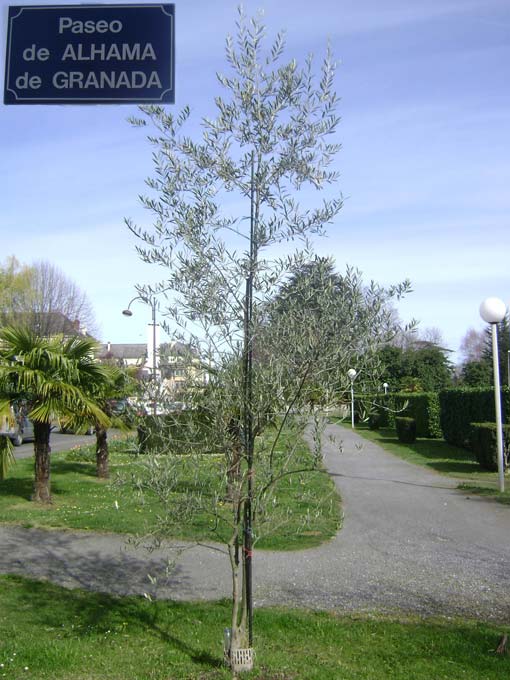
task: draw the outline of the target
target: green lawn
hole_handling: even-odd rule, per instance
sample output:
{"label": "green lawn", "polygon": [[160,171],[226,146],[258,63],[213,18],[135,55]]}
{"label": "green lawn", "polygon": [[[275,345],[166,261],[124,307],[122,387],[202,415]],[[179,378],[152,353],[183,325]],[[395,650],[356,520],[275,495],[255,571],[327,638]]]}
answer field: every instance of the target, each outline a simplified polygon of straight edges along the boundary
{"label": "green lawn", "polygon": [[[356,432],[361,436],[379,445],[391,453],[412,463],[424,466],[442,474],[459,480],[459,487],[472,493],[493,497],[499,502],[510,505],[510,488],[503,493],[499,493],[497,472],[489,472],[481,470],[479,464],[469,451],[448,444],[442,439],[419,438],[412,444],[406,444],[399,442],[395,431],[390,429],[371,430],[365,425],[357,425]],[[505,484],[510,487],[510,476]]]}
{"label": "green lawn", "polygon": [[[230,606],[228,602],[202,603],[149,602],[137,597],[120,598],[77,590],[67,590],[51,584],[10,576],[0,578],[0,676],[13,680],[139,680],[218,679],[232,677],[222,663],[222,631],[229,621]],[[493,653],[505,629],[482,623],[448,619],[422,621],[410,619],[398,620],[373,616],[352,616],[271,608],[256,609],[254,623],[257,670],[242,677],[269,680],[409,680],[507,680],[510,675],[510,658]]]}
{"label": "green lawn", "polygon": [[[18,460],[6,480],[0,483],[0,522],[21,524],[32,527],[63,528],[143,535],[153,524],[153,517],[161,509],[152,495],[146,495],[142,504],[129,483],[121,484],[120,480],[128,480],[132,473],[143,474],[144,457],[124,452],[129,446],[119,441],[111,447],[111,479],[107,481],[97,480],[92,446],[65,453],[52,454],[51,471],[52,505],[45,507],[30,502],[33,474],[33,459]],[[276,504],[256,546],[263,549],[300,549],[316,546],[334,536],[340,525],[340,500],[331,479],[321,471],[305,475],[291,475],[283,480],[278,491]],[[173,529],[172,537],[187,540],[225,540],[228,536],[222,525],[218,527],[210,512],[198,512],[187,522]],[[213,480],[217,478],[219,459],[214,456],[204,456],[200,462],[200,473],[205,494],[214,487]],[[298,450],[298,463],[309,464],[311,459],[308,448],[303,443]],[[231,511],[228,504],[219,504],[218,512],[228,518]]]}

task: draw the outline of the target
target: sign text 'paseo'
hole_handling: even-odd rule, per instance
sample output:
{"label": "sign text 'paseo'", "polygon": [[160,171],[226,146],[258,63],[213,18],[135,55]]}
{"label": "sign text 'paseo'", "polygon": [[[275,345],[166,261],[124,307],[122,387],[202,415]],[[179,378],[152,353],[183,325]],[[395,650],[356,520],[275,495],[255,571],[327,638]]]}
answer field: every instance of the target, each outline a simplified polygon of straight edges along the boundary
{"label": "sign text 'paseo'", "polygon": [[10,104],[43,103],[173,103],[175,99],[174,76],[174,4],[150,5],[78,5],[9,7],[9,15],[4,102]]}

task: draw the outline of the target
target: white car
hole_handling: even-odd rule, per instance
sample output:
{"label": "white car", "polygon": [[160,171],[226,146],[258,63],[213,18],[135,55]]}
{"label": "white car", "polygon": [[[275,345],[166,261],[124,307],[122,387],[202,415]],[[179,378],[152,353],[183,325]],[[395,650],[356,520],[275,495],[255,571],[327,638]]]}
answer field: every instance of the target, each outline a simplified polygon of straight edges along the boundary
{"label": "white car", "polygon": [[9,437],[14,445],[15,446],[19,446],[25,442],[25,441],[34,440],[34,429],[32,421],[30,421],[26,415],[21,413],[15,413],[14,409],[11,409],[10,415],[0,417],[0,435]]}

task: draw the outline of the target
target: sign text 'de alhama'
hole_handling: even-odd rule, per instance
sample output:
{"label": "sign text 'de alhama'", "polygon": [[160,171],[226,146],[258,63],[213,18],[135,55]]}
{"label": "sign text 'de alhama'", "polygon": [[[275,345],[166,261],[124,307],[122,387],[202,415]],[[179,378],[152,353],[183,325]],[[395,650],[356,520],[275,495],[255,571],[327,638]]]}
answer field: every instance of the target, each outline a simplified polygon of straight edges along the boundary
{"label": "sign text 'de alhama'", "polygon": [[174,30],[174,4],[147,4],[143,5],[99,5],[19,6],[9,7],[4,100],[5,104],[97,103],[173,103],[175,99]]}

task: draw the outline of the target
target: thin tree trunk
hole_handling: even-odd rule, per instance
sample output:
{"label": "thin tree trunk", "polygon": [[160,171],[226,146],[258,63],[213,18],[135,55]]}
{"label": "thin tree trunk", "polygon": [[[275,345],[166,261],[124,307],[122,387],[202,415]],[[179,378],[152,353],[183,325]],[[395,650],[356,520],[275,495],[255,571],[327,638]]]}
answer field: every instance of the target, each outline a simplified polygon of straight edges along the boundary
{"label": "thin tree trunk", "polygon": [[98,478],[106,479],[109,478],[109,452],[106,428],[96,424],[95,430],[96,434],[96,472]]}
{"label": "thin tree trunk", "polygon": [[34,457],[35,461],[34,470],[34,490],[32,500],[36,502],[47,503],[51,503],[50,480],[50,437],[51,427],[50,423],[42,422],[34,422]]}
{"label": "thin tree trunk", "polygon": [[239,560],[239,551],[241,547],[239,544],[238,529],[236,529],[232,538],[228,545],[232,576],[232,588],[231,651],[248,648],[248,638],[246,626],[247,617],[246,614],[246,600],[244,572],[244,559]]}
{"label": "thin tree trunk", "polygon": [[241,461],[243,446],[241,426],[238,422],[232,419],[229,425],[228,430],[232,444],[227,455],[227,501],[237,504],[239,501],[241,490],[240,491],[241,473]]}

